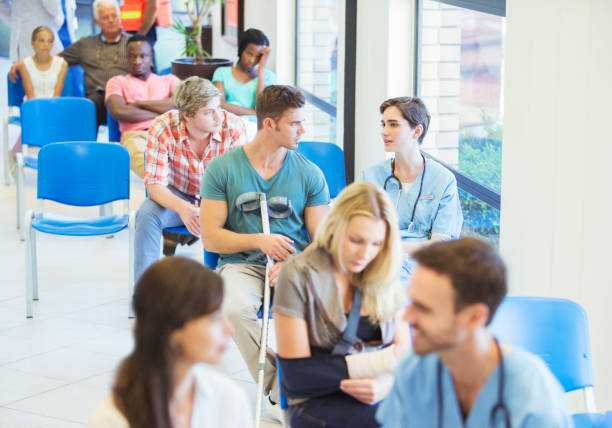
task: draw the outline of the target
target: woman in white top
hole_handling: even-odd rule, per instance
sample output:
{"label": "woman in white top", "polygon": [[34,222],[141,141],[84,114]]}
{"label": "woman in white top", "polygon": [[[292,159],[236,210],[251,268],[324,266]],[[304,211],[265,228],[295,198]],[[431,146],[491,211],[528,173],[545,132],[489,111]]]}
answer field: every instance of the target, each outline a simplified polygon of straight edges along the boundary
{"label": "woman in white top", "polygon": [[[33,30],[31,40],[31,44],[35,52],[33,56],[26,58],[20,62],[19,69],[25,93],[27,99],[40,98],[47,98],[60,96],[63,88],[68,65],[65,60],[58,56],[51,55],[51,50],[55,39],[54,34],[48,27],[40,26]],[[11,151],[11,157],[14,162],[16,154],[22,150],[21,145],[21,139],[20,136]]]}
{"label": "woman in white top", "polygon": [[193,260],[180,257],[168,257],[157,262],[147,269],[138,281],[133,299],[134,310],[136,315],[134,350],[120,364],[110,397],[103,401],[95,411],[89,425],[90,428],[193,428],[209,427],[248,428],[252,426],[252,418],[245,392],[224,376],[202,363],[219,364],[232,332],[231,328],[221,310],[223,295],[223,281],[220,276]]}

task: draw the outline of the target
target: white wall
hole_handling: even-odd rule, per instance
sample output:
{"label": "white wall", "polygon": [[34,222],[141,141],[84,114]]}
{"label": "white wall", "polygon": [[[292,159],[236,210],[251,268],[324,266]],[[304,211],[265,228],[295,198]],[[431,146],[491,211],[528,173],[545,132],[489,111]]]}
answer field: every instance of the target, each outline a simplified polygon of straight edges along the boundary
{"label": "white wall", "polygon": [[414,46],[414,23],[412,18],[414,7],[414,0],[381,0],[379,1],[359,1],[357,11],[356,102],[355,113],[355,178],[365,168],[385,159],[385,154],[380,133],[380,119],[379,106],[387,98],[412,94]]}
{"label": "white wall", "polygon": [[585,307],[590,320],[596,396],[600,410],[612,409],[612,372],[610,365],[612,350],[612,311],[609,307],[612,300],[612,175],[612,143],[610,135],[610,101],[612,97],[612,59],[610,44],[612,40],[612,3],[608,0],[513,0],[507,2],[507,43],[505,75],[505,108],[502,173],[501,250],[509,266],[511,293],[563,297],[577,301]]}

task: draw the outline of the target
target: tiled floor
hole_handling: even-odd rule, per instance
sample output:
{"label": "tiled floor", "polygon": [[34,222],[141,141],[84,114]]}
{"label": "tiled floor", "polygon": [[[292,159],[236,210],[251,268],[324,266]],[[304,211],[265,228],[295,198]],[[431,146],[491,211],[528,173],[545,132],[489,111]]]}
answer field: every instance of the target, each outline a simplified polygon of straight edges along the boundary
{"label": "tiled floor", "polygon": [[[0,428],[68,427],[84,427],[97,402],[107,396],[115,367],[132,348],[131,321],[127,319],[128,232],[119,233],[110,239],[104,237],[76,238],[38,234],[40,301],[34,304],[34,319],[25,319],[25,244],[19,240],[15,225],[15,185],[0,186]],[[218,369],[228,375],[247,391],[254,409],[256,388],[236,347],[231,345]],[[35,173],[26,172],[26,209],[35,209]],[[144,197],[143,181],[133,176],[131,207],[136,209]],[[176,253],[201,260],[203,247],[198,243],[190,247],[180,247]],[[6,114],[6,86],[1,84],[0,113]],[[0,58],[0,75],[5,75],[8,69],[8,60]],[[77,215],[92,213],[93,209],[79,209]],[[60,212],[75,212],[56,205],[51,205]],[[264,422],[263,426],[270,428],[279,424]],[[18,130],[12,129],[11,134],[14,139]]]}

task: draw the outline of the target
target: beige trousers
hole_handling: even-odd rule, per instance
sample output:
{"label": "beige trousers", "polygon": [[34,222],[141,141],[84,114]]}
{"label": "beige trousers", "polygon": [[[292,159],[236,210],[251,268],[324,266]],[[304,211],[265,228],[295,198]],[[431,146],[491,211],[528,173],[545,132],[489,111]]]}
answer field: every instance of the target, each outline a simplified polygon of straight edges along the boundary
{"label": "beige trousers", "polygon": [[128,151],[130,155],[130,162],[131,168],[139,177],[144,178],[144,155],[147,145],[147,130],[140,130],[136,131],[127,131],[122,133],[121,139],[121,143]]}

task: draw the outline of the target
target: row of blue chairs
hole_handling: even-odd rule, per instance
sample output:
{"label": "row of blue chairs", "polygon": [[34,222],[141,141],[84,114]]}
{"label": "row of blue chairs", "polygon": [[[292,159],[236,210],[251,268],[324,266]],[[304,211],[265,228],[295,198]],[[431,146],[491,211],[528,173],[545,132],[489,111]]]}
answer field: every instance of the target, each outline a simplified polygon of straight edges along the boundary
{"label": "row of blue chairs", "polygon": [[[11,82],[8,73],[6,78],[7,82],[7,96],[8,112],[3,118],[3,153],[8,153],[8,141],[9,137],[8,133],[9,125],[21,125],[20,115],[17,114],[24,101],[25,93],[22,82],[21,77],[18,72],[16,82]],[[86,92],[84,82],[84,71],[79,65],[69,67],[66,76],[64,85],[61,96],[64,97],[84,97]],[[4,155],[4,178],[6,186],[13,181],[9,171],[9,159]]]}

